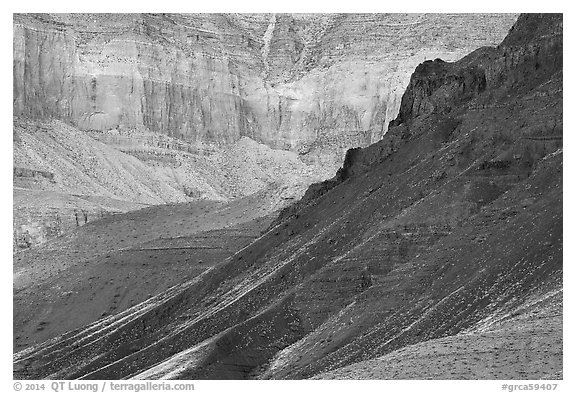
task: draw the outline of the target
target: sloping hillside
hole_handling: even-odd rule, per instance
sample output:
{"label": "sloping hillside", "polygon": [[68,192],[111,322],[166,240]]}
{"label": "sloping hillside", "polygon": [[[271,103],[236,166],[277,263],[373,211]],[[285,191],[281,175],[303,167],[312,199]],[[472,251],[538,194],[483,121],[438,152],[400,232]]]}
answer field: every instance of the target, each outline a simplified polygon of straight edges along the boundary
{"label": "sloping hillside", "polygon": [[[88,379],[151,378],[211,379],[345,377],[442,378],[492,378],[521,379],[562,378],[562,63],[562,15],[523,15],[498,48],[482,48],[454,63],[432,60],[418,65],[403,96],[400,111],[383,140],[366,148],[349,150],[343,166],[332,180],[310,187],[302,199],[284,211],[262,236],[230,257],[197,276],[123,311],[14,354],[15,378],[83,378]],[[439,372],[447,358],[455,362],[451,373]],[[432,359],[422,368],[419,358]]]}
{"label": "sloping hillside", "polygon": [[365,146],[383,136],[385,125],[398,111],[402,91],[414,66],[425,58],[457,59],[478,46],[498,43],[516,18],[516,14],[272,14],[73,14],[13,14],[13,71],[14,155],[14,251],[26,249],[67,233],[84,224],[109,215],[135,210],[147,205],[205,199],[223,201],[239,198],[280,183],[286,198],[299,198],[309,185],[334,175],[348,147]]}
{"label": "sloping hillside", "polygon": [[280,187],[272,187],[247,197],[237,199],[229,203],[208,201],[152,206],[128,213],[109,216],[86,224],[71,233],[14,255],[14,349],[21,349],[98,320],[103,316],[118,313],[155,295],[178,283],[196,276],[211,266],[220,262],[258,237],[271,221],[275,213],[285,203]]}
{"label": "sloping hillside", "polygon": [[111,215],[139,209],[151,205],[202,200],[227,201],[257,193],[275,187],[287,201],[301,196],[309,184],[328,177],[329,173],[316,166],[303,163],[296,153],[273,149],[245,137],[225,148],[207,147],[203,150],[193,150],[191,145],[162,135],[142,134],[138,137],[110,132],[86,133],[57,120],[43,121],[14,118],[14,205],[14,251],[40,244],[69,232],[89,222]]}

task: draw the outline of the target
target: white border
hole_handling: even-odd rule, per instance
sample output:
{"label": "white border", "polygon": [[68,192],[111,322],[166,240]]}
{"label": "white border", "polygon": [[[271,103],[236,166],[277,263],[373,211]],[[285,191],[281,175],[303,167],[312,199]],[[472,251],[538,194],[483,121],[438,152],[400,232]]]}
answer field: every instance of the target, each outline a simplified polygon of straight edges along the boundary
{"label": "white border", "polygon": [[[565,63],[567,72],[564,77],[565,108],[569,109],[564,120],[564,159],[565,172],[564,223],[564,289],[564,331],[569,333],[564,336],[564,381],[559,381],[559,392],[576,391],[573,376],[576,369],[573,353],[574,339],[570,333],[576,331],[572,314],[574,307],[574,237],[570,224],[576,222],[573,208],[574,194],[574,182],[571,174],[576,173],[573,151],[575,128],[572,113],[574,78],[571,68],[575,46],[573,44],[574,18],[565,1],[509,1],[485,0],[480,2],[419,0],[399,2],[356,0],[336,1],[291,0],[283,2],[271,0],[265,1],[244,0],[234,1],[177,1],[165,0],[153,2],[123,2],[116,0],[98,0],[93,2],[71,1],[34,1],[9,2],[2,5],[1,21],[2,63],[0,105],[2,116],[0,167],[0,185],[5,186],[1,195],[1,224],[0,249],[4,258],[2,262],[0,309],[5,315],[1,324],[2,350],[0,358],[0,391],[7,392],[13,391],[12,368],[12,194],[7,185],[12,184],[12,66],[11,58],[12,48],[12,13],[19,12],[469,12],[564,12]],[[502,381],[263,381],[255,382],[195,381],[195,391],[226,391],[245,390],[269,392],[273,389],[290,390],[299,389],[338,392],[349,392],[355,390],[383,392],[387,390],[393,391],[486,392],[501,391]],[[530,381],[520,381],[521,385]]]}

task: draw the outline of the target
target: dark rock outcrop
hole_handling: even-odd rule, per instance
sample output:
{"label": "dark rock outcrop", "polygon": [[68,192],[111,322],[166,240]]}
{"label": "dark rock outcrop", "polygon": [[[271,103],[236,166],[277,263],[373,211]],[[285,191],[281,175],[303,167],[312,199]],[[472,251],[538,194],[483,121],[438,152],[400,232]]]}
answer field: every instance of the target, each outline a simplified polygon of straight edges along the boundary
{"label": "dark rock outcrop", "polygon": [[[19,188],[14,237],[47,240],[57,224],[53,217],[69,217],[73,209],[118,213],[151,204],[199,199],[226,200],[242,197],[278,184],[287,199],[300,197],[310,183],[326,179],[335,174],[348,147],[367,145],[383,136],[386,123],[397,113],[403,89],[414,66],[423,59],[439,56],[454,60],[478,46],[498,43],[517,16],[508,14],[468,15],[316,14],[14,14],[13,19],[13,60],[14,166],[39,173],[54,172],[53,181],[43,181],[38,177],[15,176],[14,186]],[[52,165],[40,158],[49,156],[59,165]],[[38,190],[58,192],[39,195]],[[81,200],[99,198],[94,204]],[[112,164],[118,171],[105,171]],[[42,130],[40,139],[34,129]]]}
{"label": "dark rock outcrop", "polygon": [[[562,156],[562,15],[524,15],[500,47],[481,49],[453,64],[434,60],[419,67],[404,95],[402,111],[381,142],[349,152],[340,173],[328,182],[316,184],[259,239],[196,279],[187,281],[137,306],[15,354],[14,362],[16,378],[185,378],[189,379],[252,378],[364,377],[370,373],[408,378],[437,378],[562,379]],[[394,373],[395,365],[413,362],[425,353],[426,367]],[[505,359],[494,368],[484,360],[492,353]],[[513,36],[527,29],[537,31],[525,40]],[[366,369],[366,363],[379,369]]]}

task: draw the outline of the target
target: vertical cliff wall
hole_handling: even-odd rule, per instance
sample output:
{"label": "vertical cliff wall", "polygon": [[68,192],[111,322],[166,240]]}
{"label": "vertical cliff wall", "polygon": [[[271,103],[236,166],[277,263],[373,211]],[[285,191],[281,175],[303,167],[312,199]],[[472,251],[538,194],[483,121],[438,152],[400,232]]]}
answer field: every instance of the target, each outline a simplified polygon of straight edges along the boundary
{"label": "vertical cliff wall", "polygon": [[[19,310],[15,331],[22,332],[14,344],[23,346],[58,333],[65,334],[23,350],[14,355],[14,378],[148,379],[357,378],[470,379],[559,379],[563,377],[562,317],[563,59],[563,15],[523,15],[500,47],[478,49],[455,63],[433,59],[418,65],[402,98],[401,111],[382,140],[366,148],[350,149],[341,171],[333,180],[311,187],[306,196],[250,244],[211,269],[114,316],[93,314],[82,321],[95,321],[80,328],[80,321],[68,319],[68,334],[56,323],[93,300],[47,307],[43,315],[36,296],[60,298],[79,282],[69,271],[107,266],[108,257],[79,260],[75,254],[51,254],[55,265],[66,269],[49,275],[35,288],[34,270],[23,268],[35,262],[34,252],[22,256],[14,310]],[[297,73],[274,72],[270,62],[271,79],[290,81]],[[89,226],[75,233],[81,251],[85,247]],[[166,225],[152,215],[135,223]],[[56,251],[69,240],[61,238],[50,246]],[[274,47],[272,28],[266,30],[269,48]],[[67,275],[75,278],[74,285],[62,286]],[[273,23],[283,23],[279,18],[269,17]],[[194,257],[191,250],[178,255]]]}
{"label": "vertical cliff wall", "polygon": [[414,66],[426,59],[439,58],[454,60],[479,47],[499,43],[515,20],[515,15],[384,14],[308,15],[267,14],[245,15],[55,14],[16,14],[14,20],[14,115],[36,118],[58,118],[84,130],[142,130],[165,134],[191,143],[227,145],[247,136],[270,147],[297,151],[307,163],[316,163],[336,170],[347,148],[365,146],[381,138],[388,122],[397,115],[401,96]]}

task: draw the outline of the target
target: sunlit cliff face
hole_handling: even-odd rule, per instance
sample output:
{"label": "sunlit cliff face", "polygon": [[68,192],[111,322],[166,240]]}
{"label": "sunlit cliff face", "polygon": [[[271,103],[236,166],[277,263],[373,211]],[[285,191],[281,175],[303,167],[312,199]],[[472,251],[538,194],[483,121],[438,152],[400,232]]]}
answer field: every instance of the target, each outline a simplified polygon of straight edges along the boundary
{"label": "sunlit cliff face", "polygon": [[401,96],[416,65],[427,59],[454,60],[481,46],[499,44],[513,23],[517,15],[378,14],[314,15],[157,15],[127,14],[121,15],[14,15],[14,114],[35,117],[53,117],[65,120],[83,130],[147,130],[172,136],[194,143],[230,144],[246,136],[271,147],[296,151],[306,160],[337,170],[347,148],[367,145],[380,139],[398,111]]}

